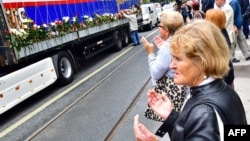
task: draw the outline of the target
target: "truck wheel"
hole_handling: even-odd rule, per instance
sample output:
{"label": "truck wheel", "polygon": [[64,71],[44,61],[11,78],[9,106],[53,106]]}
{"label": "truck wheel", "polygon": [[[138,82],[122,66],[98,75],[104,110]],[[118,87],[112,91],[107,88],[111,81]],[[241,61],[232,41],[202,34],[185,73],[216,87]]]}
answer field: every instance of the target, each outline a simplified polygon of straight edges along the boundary
{"label": "truck wheel", "polygon": [[58,75],[58,79],[57,81],[59,85],[66,85],[72,82],[73,80],[73,74],[74,76],[73,69],[73,64],[71,59],[69,55],[65,52],[59,52],[57,62]]}
{"label": "truck wheel", "polygon": [[114,47],[114,51],[120,51],[121,50],[123,46],[122,35],[120,31],[115,31],[113,35],[114,41],[115,42]]}
{"label": "truck wheel", "polygon": [[123,47],[125,47],[129,44],[130,40],[129,36],[130,38],[129,33],[129,31],[125,30],[123,33]]}
{"label": "truck wheel", "polygon": [[153,28],[153,26],[151,22],[149,25],[149,30],[152,30]]}

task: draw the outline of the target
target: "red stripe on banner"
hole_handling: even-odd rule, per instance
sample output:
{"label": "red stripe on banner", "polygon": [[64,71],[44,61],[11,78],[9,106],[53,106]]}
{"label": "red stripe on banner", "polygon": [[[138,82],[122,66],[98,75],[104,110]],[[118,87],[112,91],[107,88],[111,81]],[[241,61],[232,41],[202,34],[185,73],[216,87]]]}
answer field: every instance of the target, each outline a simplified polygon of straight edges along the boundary
{"label": "red stripe on banner", "polygon": [[25,0],[21,2],[14,1],[16,2],[3,1],[4,8],[18,8],[22,7],[35,6],[53,5],[69,4],[73,4],[82,3],[93,2],[97,0],[66,0],[50,1],[25,1]]}

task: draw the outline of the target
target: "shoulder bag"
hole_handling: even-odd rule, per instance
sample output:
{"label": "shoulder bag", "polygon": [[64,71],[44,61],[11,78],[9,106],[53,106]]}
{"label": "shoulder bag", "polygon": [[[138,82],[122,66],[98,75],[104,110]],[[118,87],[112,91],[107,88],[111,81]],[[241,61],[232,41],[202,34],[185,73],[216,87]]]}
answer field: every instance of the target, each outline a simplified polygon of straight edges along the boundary
{"label": "shoulder bag", "polygon": [[[158,93],[161,94],[166,94],[167,97],[171,100],[173,109],[178,112],[180,111],[185,99],[185,96],[187,92],[187,87],[182,85],[177,85],[174,83],[174,79],[172,78],[166,77],[168,76],[163,76],[161,79],[157,80],[156,84],[153,89]],[[163,122],[163,119],[161,117],[154,113],[154,112],[150,107],[149,105],[148,105],[144,114],[145,117],[152,120],[159,121]]]}

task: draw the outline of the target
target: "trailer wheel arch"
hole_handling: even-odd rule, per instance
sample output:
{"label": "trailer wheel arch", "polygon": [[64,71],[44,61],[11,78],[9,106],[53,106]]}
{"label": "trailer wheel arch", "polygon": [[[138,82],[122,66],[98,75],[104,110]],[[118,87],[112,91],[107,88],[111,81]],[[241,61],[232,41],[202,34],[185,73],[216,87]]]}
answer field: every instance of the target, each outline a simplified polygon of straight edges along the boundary
{"label": "trailer wheel arch", "polygon": [[72,82],[74,78],[75,71],[76,69],[74,64],[75,64],[71,56],[68,52],[64,51],[61,51],[56,54],[52,56],[54,65],[56,70],[56,75],[57,73],[58,78],[56,83],[61,86],[67,85],[68,84]]}

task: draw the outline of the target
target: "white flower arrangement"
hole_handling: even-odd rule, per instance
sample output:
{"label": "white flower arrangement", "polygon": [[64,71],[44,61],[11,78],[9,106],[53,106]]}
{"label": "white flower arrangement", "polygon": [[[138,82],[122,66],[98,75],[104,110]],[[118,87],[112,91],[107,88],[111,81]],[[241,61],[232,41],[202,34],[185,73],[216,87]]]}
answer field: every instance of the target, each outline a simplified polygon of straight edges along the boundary
{"label": "white flower arrangement", "polygon": [[9,42],[11,48],[15,48],[19,51],[21,47],[29,45],[32,45],[33,43],[53,38],[58,36],[62,36],[66,34],[71,32],[75,32],[80,30],[85,29],[107,23],[119,20],[121,18],[120,14],[105,13],[101,15],[95,13],[94,17],[93,17],[86,15],[82,16],[83,20],[83,22],[79,22],[78,15],[74,16],[71,21],[69,16],[62,17],[62,21],[57,19],[53,22],[49,23],[48,25],[46,24],[38,25],[34,23],[32,19],[28,19],[28,18],[24,21],[26,22],[24,25],[22,29],[13,29],[13,28],[6,32],[6,38]]}

